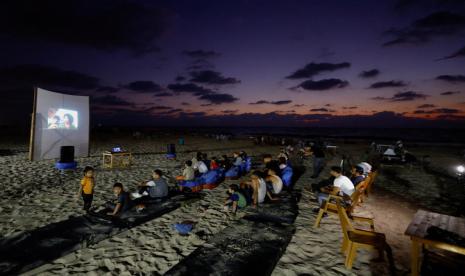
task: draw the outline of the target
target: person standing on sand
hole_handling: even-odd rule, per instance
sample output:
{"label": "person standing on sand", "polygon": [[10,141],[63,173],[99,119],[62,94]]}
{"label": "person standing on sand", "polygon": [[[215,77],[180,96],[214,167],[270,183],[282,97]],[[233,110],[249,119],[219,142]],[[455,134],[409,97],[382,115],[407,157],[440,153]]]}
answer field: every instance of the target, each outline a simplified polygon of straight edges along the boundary
{"label": "person standing on sand", "polygon": [[311,147],[311,153],[313,156],[313,174],[310,178],[317,178],[323,169],[324,168],[325,156],[324,150],[322,144],[318,142],[319,143],[314,143]]}
{"label": "person standing on sand", "polygon": [[83,210],[88,211],[89,211],[90,208],[93,200],[94,187],[95,183],[94,178],[94,170],[91,166],[86,166],[84,169],[84,176],[80,183],[79,191],[77,195],[77,197],[82,196],[82,198],[84,202]]}

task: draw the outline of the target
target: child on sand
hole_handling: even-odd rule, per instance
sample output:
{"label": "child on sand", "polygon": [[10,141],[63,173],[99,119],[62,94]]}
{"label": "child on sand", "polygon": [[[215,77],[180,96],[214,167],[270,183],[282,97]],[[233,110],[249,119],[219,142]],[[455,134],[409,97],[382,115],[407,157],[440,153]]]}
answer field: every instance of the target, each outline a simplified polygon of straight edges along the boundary
{"label": "child on sand", "polygon": [[93,200],[93,195],[95,182],[94,181],[94,170],[91,166],[86,166],[84,169],[84,176],[80,183],[80,186],[79,191],[77,197],[82,196],[82,198],[84,202],[83,210],[88,211],[89,211],[90,208]]}
{"label": "child on sand", "polygon": [[230,195],[225,201],[224,205],[224,209],[229,212],[229,206],[233,207],[231,209],[234,213],[239,209],[246,207],[247,203],[245,197],[239,191],[239,186],[235,184],[231,184],[229,187],[228,192]]}
{"label": "child on sand", "polygon": [[116,204],[115,204],[111,206],[113,210],[112,212],[108,212],[107,215],[114,216],[120,215],[128,210],[132,207],[131,201],[128,192],[124,191],[123,185],[120,183],[115,183],[113,186],[113,192],[114,194],[117,198]]}

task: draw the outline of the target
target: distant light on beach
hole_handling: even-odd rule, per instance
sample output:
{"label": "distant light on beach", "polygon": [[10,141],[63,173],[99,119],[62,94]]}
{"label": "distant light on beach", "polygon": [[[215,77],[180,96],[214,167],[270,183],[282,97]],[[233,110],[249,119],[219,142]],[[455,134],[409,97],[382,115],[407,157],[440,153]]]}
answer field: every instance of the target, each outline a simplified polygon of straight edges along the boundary
{"label": "distant light on beach", "polygon": [[458,173],[461,174],[463,174],[465,171],[465,167],[462,165],[458,165],[460,166],[456,166],[458,167],[456,168]]}

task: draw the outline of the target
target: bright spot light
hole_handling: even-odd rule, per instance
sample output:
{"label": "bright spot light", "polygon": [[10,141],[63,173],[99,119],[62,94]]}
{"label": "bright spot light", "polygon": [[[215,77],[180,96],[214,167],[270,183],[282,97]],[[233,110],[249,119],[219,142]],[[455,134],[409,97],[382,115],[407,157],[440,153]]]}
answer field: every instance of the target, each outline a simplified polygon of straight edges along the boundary
{"label": "bright spot light", "polygon": [[465,172],[465,167],[463,165],[459,165],[457,168],[458,173],[462,174],[463,173]]}

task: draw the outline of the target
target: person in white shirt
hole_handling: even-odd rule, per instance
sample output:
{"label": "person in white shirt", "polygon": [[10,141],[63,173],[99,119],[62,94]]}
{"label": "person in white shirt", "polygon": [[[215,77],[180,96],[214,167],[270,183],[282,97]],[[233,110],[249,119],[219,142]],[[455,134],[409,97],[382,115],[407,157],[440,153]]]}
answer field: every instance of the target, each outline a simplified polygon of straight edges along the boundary
{"label": "person in white shirt", "polygon": [[342,175],[342,171],[341,167],[337,166],[332,166],[330,173],[334,178],[333,184],[332,188],[323,188],[323,191],[321,193],[317,193],[318,202],[320,207],[312,209],[314,212],[318,212],[320,208],[329,196],[330,194],[349,197],[355,192],[355,188],[351,180],[347,176]]}
{"label": "person in white shirt", "polygon": [[372,168],[372,167],[369,163],[365,162],[362,162],[357,165],[358,166],[362,167],[364,171],[364,175],[366,176],[371,172]]}

